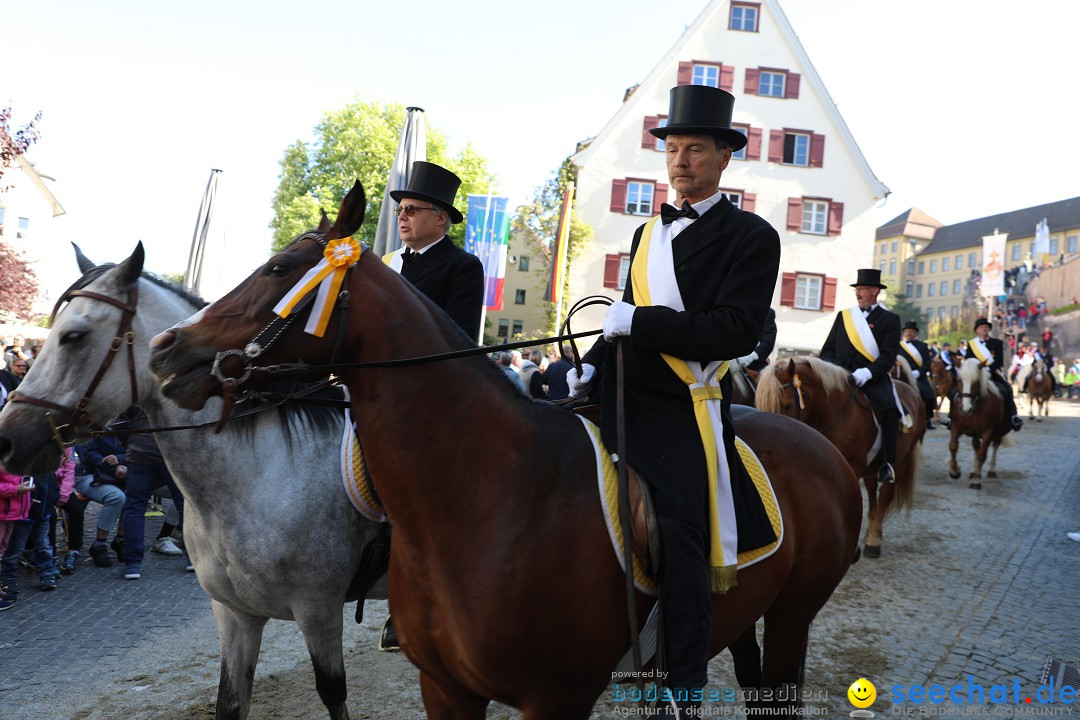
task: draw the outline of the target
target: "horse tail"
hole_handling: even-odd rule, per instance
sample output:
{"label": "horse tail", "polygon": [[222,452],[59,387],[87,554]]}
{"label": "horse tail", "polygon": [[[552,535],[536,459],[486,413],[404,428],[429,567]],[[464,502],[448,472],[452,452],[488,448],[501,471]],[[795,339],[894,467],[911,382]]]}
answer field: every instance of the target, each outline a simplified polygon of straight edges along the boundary
{"label": "horse tail", "polygon": [[912,448],[905,461],[904,466],[897,475],[894,487],[893,501],[889,507],[889,511],[906,509],[910,512],[913,502],[914,492],[918,477],[919,470],[922,460],[923,450],[921,441],[913,444]]}
{"label": "horse tail", "polygon": [[[776,364],[768,366],[759,374],[755,399],[755,407],[760,411],[779,413],[781,409],[781,400],[783,389],[779,380],[776,376]],[[777,363],[786,362],[778,359]]]}

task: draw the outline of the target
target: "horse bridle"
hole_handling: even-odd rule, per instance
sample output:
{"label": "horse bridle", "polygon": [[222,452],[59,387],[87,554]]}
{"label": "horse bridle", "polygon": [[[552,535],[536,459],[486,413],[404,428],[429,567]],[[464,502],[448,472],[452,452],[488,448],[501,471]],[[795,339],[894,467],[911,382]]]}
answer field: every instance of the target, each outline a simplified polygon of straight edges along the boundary
{"label": "horse bridle", "polygon": [[[780,384],[781,389],[794,388],[796,403],[796,415],[795,419],[802,422],[802,413],[806,408],[806,404],[802,389],[802,380],[797,372],[793,374],[792,382]],[[848,408],[853,402],[864,409],[871,410],[870,406],[864,406],[856,400],[857,387],[852,387],[847,401],[835,419],[827,425],[817,430],[823,434],[831,429],[841,421],[845,415]]]}
{"label": "horse bridle", "polygon": [[[75,297],[84,297],[106,303],[120,309],[122,314],[116,333],[97,372],[79,401],[73,406],[66,406],[31,396],[17,390],[8,395],[8,402],[21,402],[60,412],[67,415],[66,422],[58,424],[54,421],[52,413],[47,412],[46,417],[51,427],[54,439],[63,452],[65,448],[76,443],[92,430],[100,431],[105,428],[92,418],[87,409],[94,393],[122,346],[127,345],[128,366],[132,405],[137,402],[138,394],[134,352],[135,334],[131,327],[137,310],[138,286],[136,282],[127,290],[127,303],[102,294],[82,289],[68,290],[58,302],[57,307]],[[69,440],[62,437],[65,429],[74,429],[74,434]]]}

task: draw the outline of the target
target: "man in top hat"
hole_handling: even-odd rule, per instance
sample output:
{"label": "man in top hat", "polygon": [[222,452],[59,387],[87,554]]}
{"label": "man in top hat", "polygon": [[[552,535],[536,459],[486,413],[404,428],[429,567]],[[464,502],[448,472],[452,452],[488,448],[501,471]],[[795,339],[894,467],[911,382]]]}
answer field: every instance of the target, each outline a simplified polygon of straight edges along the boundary
{"label": "man in top hat", "polygon": [[453,205],[461,180],[454,173],[433,163],[418,160],[413,165],[408,188],[390,191],[391,197],[399,203],[396,210],[399,233],[404,247],[385,256],[383,261],[407,279],[420,291],[446,312],[474,343],[478,341],[484,297],[484,280],[482,263],[477,257],[457,247],[448,236],[450,225],[461,223],[464,217]]}
{"label": "man in top hat", "polygon": [[934,391],[929,382],[930,366],[932,354],[928,346],[918,338],[919,330],[916,321],[912,320],[905,323],[902,330],[902,337],[900,342],[899,355],[907,361],[910,367],[920,394],[926,406],[926,429],[934,429],[937,425],[932,421],[936,404],[936,397]]}
{"label": "man in top hat", "polygon": [[[398,204],[396,211],[399,233],[403,247],[383,257],[383,262],[399,273],[445,312],[464,332],[473,344],[479,340],[485,288],[482,262],[477,257],[457,247],[448,235],[451,224],[461,223],[464,217],[453,205],[461,180],[454,173],[436,164],[424,161],[415,161],[407,188],[390,191],[390,195]],[[399,649],[399,642],[389,615],[385,622],[378,646],[380,650],[395,651]]]}
{"label": "man in top hat", "polygon": [[[737,552],[772,532],[744,519],[743,505],[752,517],[764,512],[735,450],[730,406],[733,389],[727,363],[754,350],[764,327],[778,273],[780,246],[777,232],[761,217],[734,207],[717,188],[733,152],[745,146],[747,137],[730,126],[735,97],[717,88],[689,84],[671,89],[667,126],[649,131],[665,141],[668,174],[679,207],[664,205],[661,214],[637,229],[631,243],[630,274],[622,300],[610,306],[603,323],[604,337],[586,354],[580,379],[575,368],[567,375],[573,397],[587,393],[597,368],[603,385],[601,427],[606,446],[616,448],[615,340],[622,339],[628,462],[646,477],[653,491],[662,544],[660,587],[670,689],[702,688],[707,682],[712,592],[725,592],[734,582]],[[719,514],[719,546],[710,554],[710,512]],[[711,410],[700,424],[696,417],[692,389]],[[711,473],[706,462],[705,442],[717,450],[717,468]],[[710,482],[721,488],[721,502],[708,503]],[[689,707],[669,703],[664,710],[674,718]]]}
{"label": "man in top hat", "polygon": [[880,281],[880,269],[859,269],[854,287],[858,305],[840,311],[820,353],[821,359],[841,366],[850,371],[853,381],[860,387],[874,409],[882,414],[881,430],[882,438],[881,461],[878,478],[881,483],[895,483],[894,467],[900,426],[900,410],[889,372],[895,364],[900,345],[900,317],[877,303],[880,290],[886,288]]}
{"label": "man in top hat", "polygon": [[1012,388],[1002,374],[1003,362],[1003,342],[999,339],[990,337],[991,324],[985,317],[981,317],[976,320],[974,327],[975,337],[968,343],[965,353],[965,358],[976,358],[984,365],[989,367],[991,380],[1002,390],[1001,394],[1006,406],[1005,416],[1009,418],[1013,431],[1019,431],[1022,427],[1023,421],[1017,414]]}
{"label": "man in top hat", "polygon": [[743,367],[756,372],[763,370],[768,365],[768,358],[774,348],[777,332],[774,309],[769,308],[762,334],[754,351],[737,359],[739,364]]}

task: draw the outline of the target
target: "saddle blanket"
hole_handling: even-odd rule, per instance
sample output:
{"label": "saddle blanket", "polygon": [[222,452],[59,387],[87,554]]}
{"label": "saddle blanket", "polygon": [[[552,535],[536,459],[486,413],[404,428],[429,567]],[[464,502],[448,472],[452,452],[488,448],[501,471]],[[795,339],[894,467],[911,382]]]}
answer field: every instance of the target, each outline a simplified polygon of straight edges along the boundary
{"label": "saddle blanket", "polygon": [[[622,529],[619,520],[618,473],[611,455],[602,445],[599,427],[581,416],[577,416],[585,426],[594,448],[599,494],[605,521],[614,550],[620,565],[624,570]],[[736,446],[745,467],[752,480],[766,511],[776,539],[765,546],[742,552],[737,555],[737,567],[741,569],[754,564],[772,555],[783,541],[783,521],[778,502],[764,467],[752,449],[740,438],[736,437]],[[633,570],[635,585],[639,591],[653,596],[657,594],[655,580],[646,573],[640,558],[635,554],[633,558]]]}
{"label": "saddle blanket", "polygon": [[351,417],[350,410],[345,409],[345,425],[341,445],[340,463],[343,484],[347,496],[355,509],[368,519],[377,522],[387,522],[387,516],[377,500],[368,480],[366,467],[356,434],[356,427]]}

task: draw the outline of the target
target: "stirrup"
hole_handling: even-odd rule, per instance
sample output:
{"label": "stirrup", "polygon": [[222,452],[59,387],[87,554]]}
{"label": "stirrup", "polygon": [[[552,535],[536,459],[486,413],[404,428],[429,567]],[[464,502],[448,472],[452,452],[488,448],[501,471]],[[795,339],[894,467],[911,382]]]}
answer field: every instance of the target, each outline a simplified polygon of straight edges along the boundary
{"label": "stirrup", "polygon": [[380,637],[377,648],[380,652],[397,652],[401,650],[396,632],[391,622],[391,615],[388,614],[380,633]]}
{"label": "stirrup", "polygon": [[878,481],[883,484],[895,483],[895,474],[892,465],[888,463],[882,463],[879,468],[878,477]]}

